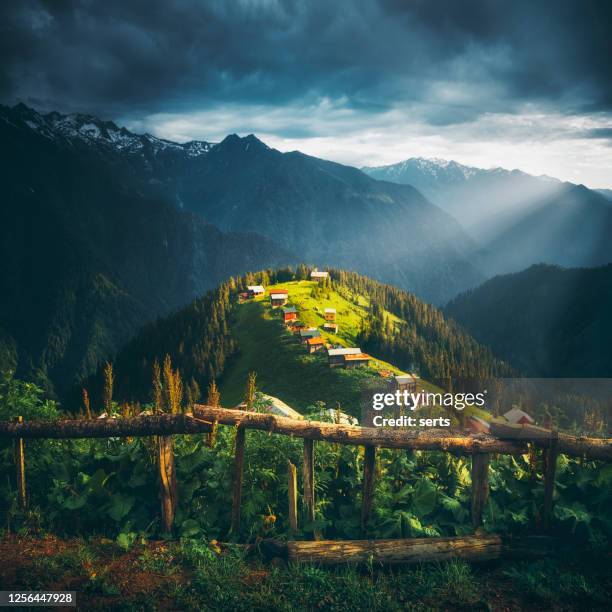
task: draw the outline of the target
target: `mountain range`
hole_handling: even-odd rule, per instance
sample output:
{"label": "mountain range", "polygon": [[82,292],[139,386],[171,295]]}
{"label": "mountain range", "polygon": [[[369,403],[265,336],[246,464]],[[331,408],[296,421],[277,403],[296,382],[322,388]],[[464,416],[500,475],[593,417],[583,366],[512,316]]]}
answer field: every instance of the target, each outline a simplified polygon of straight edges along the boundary
{"label": "mountain range", "polygon": [[391,167],[357,169],[296,152],[281,153],[252,136],[229,135],[219,143],[193,141],[182,144],[131,131],[87,114],[40,113],[22,104],[0,108],[0,174],[4,201],[0,213],[0,367],[7,366],[61,395],[124,345],[144,324],[181,307],[225,279],[252,270],[305,263],[351,269],[413,292],[426,301],[440,305],[498,273],[519,270],[539,261],[576,267],[612,262],[612,246],[607,239],[612,229],[612,207],[605,194],[545,177],[533,177],[518,171],[476,169],[440,160],[413,159]]}
{"label": "mountain range", "polygon": [[535,177],[518,170],[473,168],[450,160],[411,158],[403,162],[381,167],[363,168],[364,172],[377,179],[414,185],[435,203],[454,216],[464,227],[478,246],[470,257],[487,277],[523,269],[535,263],[546,263],[572,267],[598,266],[612,261],[612,243],[607,239],[612,232],[612,208],[607,190],[591,190],[582,185],[577,185],[544,176]]}
{"label": "mountain range", "polygon": [[0,366],[14,368],[20,376],[40,383],[51,393],[61,394],[105,359],[111,357],[144,323],[178,308],[233,274],[295,262],[291,255],[261,235],[223,232],[194,213],[182,210],[161,196],[169,183],[155,165],[164,168],[189,162],[195,151],[190,147],[175,147],[145,136],[135,137],[104,122],[94,129],[92,120],[83,116],[70,119],[53,113],[44,117],[23,106],[0,110],[0,177],[3,193],[0,215],[0,360]]}

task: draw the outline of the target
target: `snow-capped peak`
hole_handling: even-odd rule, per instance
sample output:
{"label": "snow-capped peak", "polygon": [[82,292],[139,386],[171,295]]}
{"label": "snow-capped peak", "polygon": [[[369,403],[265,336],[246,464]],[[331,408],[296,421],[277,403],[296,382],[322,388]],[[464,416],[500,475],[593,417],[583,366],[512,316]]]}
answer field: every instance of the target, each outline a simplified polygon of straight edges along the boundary
{"label": "snow-capped peak", "polygon": [[82,143],[105,146],[118,151],[132,153],[147,150],[155,155],[170,150],[184,153],[186,157],[194,158],[209,152],[214,144],[203,141],[192,141],[182,144],[159,138],[148,133],[142,134],[136,134],[123,127],[117,126],[114,122],[102,120],[94,116],[78,113],[64,115],[58,112],[40,113],[21,103],[9,109],[3,118],[15,124],[19,123],[31,129],[48,138],[62,138],[70,142],[78,141]]}

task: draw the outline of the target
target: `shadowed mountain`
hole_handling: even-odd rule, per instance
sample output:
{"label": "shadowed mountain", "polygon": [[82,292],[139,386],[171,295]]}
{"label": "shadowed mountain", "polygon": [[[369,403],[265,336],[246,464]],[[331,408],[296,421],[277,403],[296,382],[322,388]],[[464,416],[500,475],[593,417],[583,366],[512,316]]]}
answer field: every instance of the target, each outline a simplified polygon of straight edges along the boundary
{"label": "shadowed mountain", "polygon": [[146,322],[177,308],[229,276],[272,265],[283,265],[295,259],[265,237],[222,232],[193,213],[185,212],[166,202],[162,195],[168,184],[160,169],[192,161],[189,146],[178,147],[131,135],[110,124],[95,125],[89,117],[67,118],[53,114],[44,117],[20,105],[12,109],[0,108],[0,177],[3,193],[0,215],[0,360],[0,366],[16,367],[20,376],[31,378],[60,393],[118,349]]}
{"label": "shadowed mountain", "polygon": [[252,135],[242,138],[232,134],[211,150],[181,182],[179,193],[181,202],[224,230],[260,232],[314,264],[348,267],[415,292],[426,300],[440,302],[482,279],[466,254],[474,249],[467,235],[449,215],[431,203],[412,187],[374,180],[356,169],[295,152],[283,153],[268,147]]}
{"label": "shadowed mountain", "polygon": [[555,266],[537,265],[518,273],[496,277],[456,298],[446,306],[445,314],[455,319],[480,342],[490,347],[495,354],[529,376],[572,377],[612,377],[612,322],[609,317],[612,310],[612,265],[590,269],[563,269]]}
{"label": "shadowed mountain", "polygon": [[560,193],[535,203],[518,218],[497,218],[495,227],[489,223],[489,237],[485,239],[484,230],[482,242],[486,255],[483,259],[486,271],[490,274],[516,272],[533,264],[541,262],[569,267],[591,267],[601,265],[612,261],[612,208],[601,195],[583,186],[573,186],[565,185]]}

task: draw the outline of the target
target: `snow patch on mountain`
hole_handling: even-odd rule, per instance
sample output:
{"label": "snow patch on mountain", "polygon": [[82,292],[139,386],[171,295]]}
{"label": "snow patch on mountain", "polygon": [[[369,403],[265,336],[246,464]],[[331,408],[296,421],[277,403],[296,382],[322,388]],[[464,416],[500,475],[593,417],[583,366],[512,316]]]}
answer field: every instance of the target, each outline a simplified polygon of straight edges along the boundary
{"label": "snow patch on mountain", "polygon": [[106,146],[122,152],[135,153],[146,151],[155,155],[171,150],[190,158],[196,158],[209,152],[215,144],[203,141],[192,141],[182,144],[158,138],[150,134],[136,134],[123,127],[119,127],[113,121],[105,121],[93,116],[77,113],[65,115],[57,112],[40,113],[21,103],[8,109],[10,118],[5,116],[2,118],[16,125],[20,123],[25,127],[35,131],[46,138],[55,139],[61,138],[70,142],[77,141],[84,144]]}

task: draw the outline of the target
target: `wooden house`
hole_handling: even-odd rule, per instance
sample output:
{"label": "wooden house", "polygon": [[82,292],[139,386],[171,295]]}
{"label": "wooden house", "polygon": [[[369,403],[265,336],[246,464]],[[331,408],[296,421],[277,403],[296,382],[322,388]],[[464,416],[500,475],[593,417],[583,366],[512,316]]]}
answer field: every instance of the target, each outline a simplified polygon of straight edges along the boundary
{"label": "wooden house", "polygon": [[291,322],[288,327],[289,327],[293,334],[299,336],[301,331],[306,329],[308,327],[304,323],[298,320]]}
{"label": "wooden house", "polygon": [[323,325],[323,329],[328,332],[336,334],[338,333],[338,324],[336,323],[331,323],[327,322]]}
{"label": "wooden house", "polygon": [[371,359],[369,355],[362,353],[357,354],[344,355],[344,367],[347,369],[351,369],[368,366]]}
{"label": "wooden house", "polygon": [[263,286],[259,285],[254,285],[256,286],[247,286],[247,292],[251,298],[257,297],[265,294],[265,290]]}
{"label": "wooden house", "polygon": [[413,393],[417,391],[417,386],[418,378],[413,374],[404,374],[395,376],[391,379],[391,383],[396,390],[402,391],[406,391],[410,393]]}
{"label": "wooden house", "polygon": [[308,353],[311,354],[320,350],[325,347],[325,343],[324,339],[320,336],[312,337],[306,339],[306,345]]}
{"label": "wooden house", "polygon": [[332,308],[325,308],[324,315],[325,321],[330,322],[335,322],[336,316],[336,309]]}
{"label": "wooden house", "polygon": [[310,276],[311,280],[313,280],[319,282],[325,281],[328,278],[329,274],[327,271],[320,271],[316,268],[311,272]]}
{"label": "wooden house", "polygon": [[283,321],[286,325],[292,322],[297,320],[297,309],[292,306],[283,308],[282,315],[283,313]]}
{"label": "wooden house", "polygon": [[248,292],[240,292],[238,295],[238,299],[239,303],[244,303],[252,297]]}
{"label": "wooden house", "polygon": [[528,414],[522,410],[518,408],[513,408],[507,412],[503,415],[506,420],[512,424],[534,424],[535,420]]}
{"label": "wooden house", "polygon": [[361,349],[359,348],[338,347],[328,349],[328,362],[330,368],[340,367],[344,367],[345,363],[345,359],[344,359],[346,355],[354,355],[361,354]]}
{"label": "wooden house", "polygon": [[272,308],[276,308],[284,306],[288,300],[288,291],[279,289],[277,290],[273,290],[270,294],[270,302]]}
{"label": "wooden house", "polygon": [[299,332],[299,337],[302,343],[306,343],[308,339],[313,338],[320,337],[321,335],[320,331],[316,328],[309,328],[305,329],[301,329]]}

